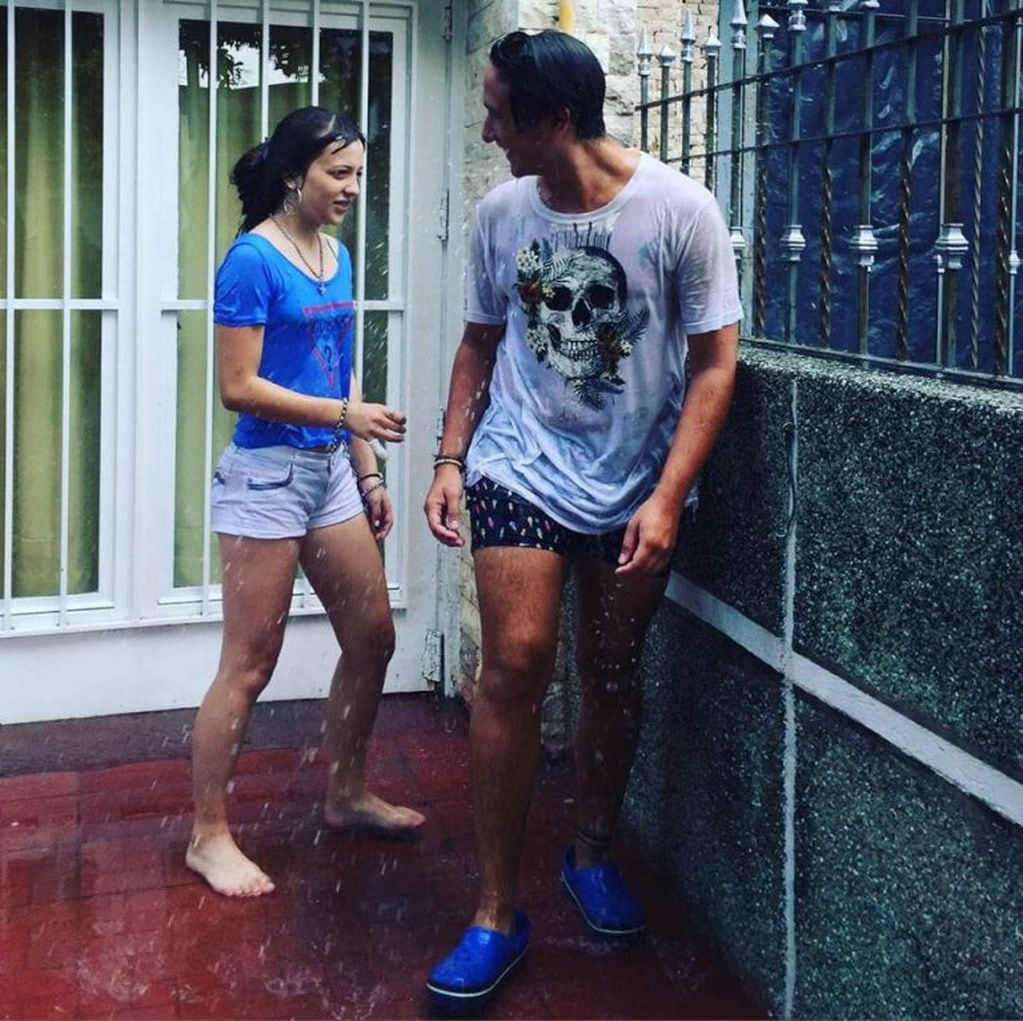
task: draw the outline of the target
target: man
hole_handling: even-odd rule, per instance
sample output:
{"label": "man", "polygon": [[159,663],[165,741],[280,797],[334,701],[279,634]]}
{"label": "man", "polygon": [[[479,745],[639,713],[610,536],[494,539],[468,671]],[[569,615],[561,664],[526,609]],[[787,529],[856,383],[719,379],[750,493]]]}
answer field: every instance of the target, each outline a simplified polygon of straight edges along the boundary
{"label": "man", "polygon": [[482,627],[482,668],[469,731],[481,889],[476,913],[456,950],[429,975],[428,988],[447,1005],[472,1006],[495,988],[527,950],[531,924],[513,902],[522,835],[539,756],[539,708],[553,674],[562,588],[571,566],[578,590],[577,657],[584,693],[575,739],[576,833],[562,863],[562,880],[592,930],[615,936],[639,933],[646,922],[608,853],[638,736],[641,690],[638,663],[649,619],[661,600],[686,498],[725,419],[733,388],[740,307],[728,234],[713,196],[689,178],[606,136],[603,122],[604,74],[585,44],[557,31],[513,33],[494,44],[483,88],[486,116],[481,137],[502,147],[514,179],[495,188],[479,205],[472,243],[465,331],[454,362],[443,437],[425,509],[431,531],[445,545],[461,546],[458,520],[464,475]]}

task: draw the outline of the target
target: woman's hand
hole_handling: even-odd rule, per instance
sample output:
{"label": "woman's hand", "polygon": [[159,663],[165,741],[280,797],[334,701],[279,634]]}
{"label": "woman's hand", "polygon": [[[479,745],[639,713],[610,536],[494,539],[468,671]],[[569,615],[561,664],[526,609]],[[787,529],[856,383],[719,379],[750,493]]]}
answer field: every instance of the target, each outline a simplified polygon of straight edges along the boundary
{"label": "woman's hand", "polygon": [[344,426],[355,435],[365,440],[375,439],[393,443],[403,442],[406,431],[406,417],[402,412],[380,404],[368,403],[358,400],[350,400],[344,422]]}
{"label": "woman's hand", "polygon": [[382,484],[378,484],[367,492],[363,497],[365,510],[374,538],[378,541],[382,541],[390,532],[394,523],[394,514],[392,502],[386,489]]}

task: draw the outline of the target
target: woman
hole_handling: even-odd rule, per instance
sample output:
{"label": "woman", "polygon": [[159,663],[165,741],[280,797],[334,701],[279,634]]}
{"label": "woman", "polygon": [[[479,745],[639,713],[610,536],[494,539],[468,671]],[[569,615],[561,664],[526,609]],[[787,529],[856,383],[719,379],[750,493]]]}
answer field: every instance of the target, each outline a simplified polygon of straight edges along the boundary
{"label": "woman", "polygon": [[366,750],[395,637],[378,542],[389,533],[394,513],[369,441],[402,442],[406,418],[400,411],[363,401],[352,373],[353,314],[350,258],[345,248],[320,230],[340,223],[359,193],[366,139],[349,119],[320,107],[306,107],[284,117],[269,140],[239,158],[231,176],[242,200],[243,226],[217,273],[215,304],[220,392],[224,406],[241,414],[233,437],[212,480],[212,526],[219,539],[223,570],[224,629],[219,669],[198,713],[193,740],[194,827],[185,861],[220,894],[251,897],[273,891],[273,881],[237,847],[227,824],[226,793],[254,701],[269,681],[280,651],[298,562],[323,604],[343,652],[336,668],[328,701],[326,735],[329,768],[324,815],[330,825],[366,824],[393,831],[410,830],[424,822],[418,811],[389,805],[364,788]]}

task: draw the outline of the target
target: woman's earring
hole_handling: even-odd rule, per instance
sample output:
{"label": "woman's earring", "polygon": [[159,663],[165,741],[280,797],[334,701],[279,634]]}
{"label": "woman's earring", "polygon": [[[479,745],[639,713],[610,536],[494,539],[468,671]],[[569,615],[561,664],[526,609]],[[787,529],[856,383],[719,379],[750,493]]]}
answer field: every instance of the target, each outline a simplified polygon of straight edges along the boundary
{"label": "woman's earring", "polygon": [[301,188],[295,188],[287,191],[282,204],[283,211],[286,216],[294,216],[302,200],[302,195]]}

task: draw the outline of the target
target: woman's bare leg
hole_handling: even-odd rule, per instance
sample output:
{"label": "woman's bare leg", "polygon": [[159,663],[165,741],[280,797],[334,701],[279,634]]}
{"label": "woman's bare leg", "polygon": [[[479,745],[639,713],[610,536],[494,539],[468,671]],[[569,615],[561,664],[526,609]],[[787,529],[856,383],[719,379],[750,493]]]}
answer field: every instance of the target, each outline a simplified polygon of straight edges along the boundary
{"label": "woman's bare leg", "polygon": [[224,629],[219,670],[199,709],[193,733],[193,787],[195,810],[192,837],[186,856],[186,864],[203,876],[216,891],[229,896],[255,896],[273,891],[273,883],[237,846],[228,827],[226,800],[228,786],[246,730],[252,706],[270,678],[280,651],[290,602],[299,547],[297,539],[265,540],[219,535],[223,572]]}
{"label": "woman's bare leg", "polygon": [[369,825],[391,831],[407,831],[421,825],[425,817],[412,809],[390,805],[365,788],[366,755],[389,662],[394,650],[394,628],[380,552],[363,514],[344,522],[311,531],[302,541],[300,559],[304,571],[326,609],[342,650],[328,698],[326,737],[329,771],[324,813],[326,821],[332,826]]}

